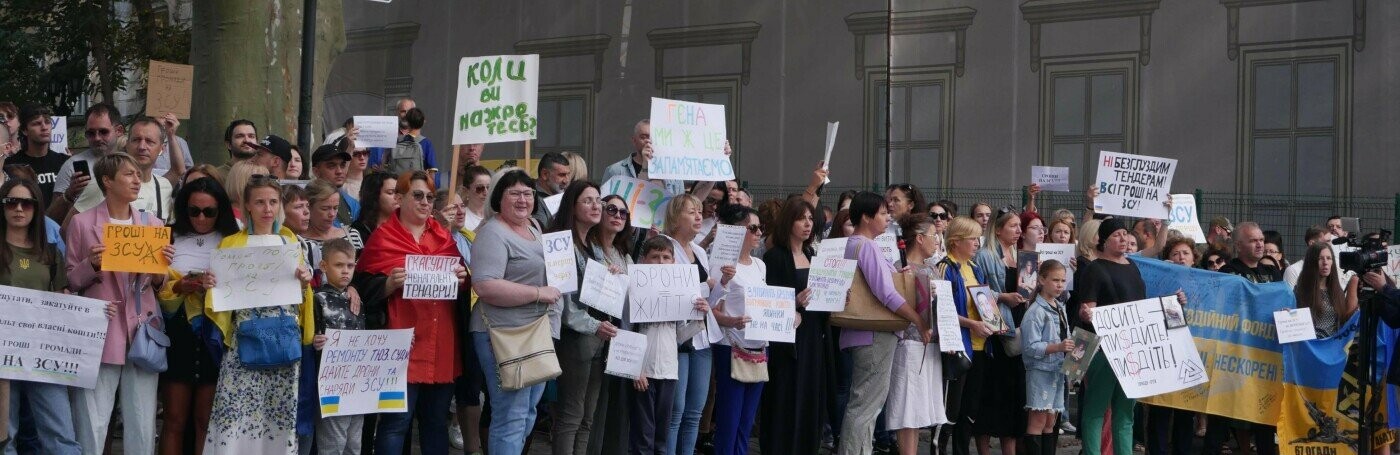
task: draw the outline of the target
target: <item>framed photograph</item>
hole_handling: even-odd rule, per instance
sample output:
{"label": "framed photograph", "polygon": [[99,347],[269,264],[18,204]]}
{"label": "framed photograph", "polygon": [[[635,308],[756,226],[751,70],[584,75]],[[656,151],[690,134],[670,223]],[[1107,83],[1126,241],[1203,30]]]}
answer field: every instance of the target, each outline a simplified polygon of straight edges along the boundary
{"label": "framed photograph", "polygon": [[1017,292],[1023,297],[1034,300],[1036,293],[1036,289],[1038,281],[1039,253],[1032,251],[1019,251],[1017,257],[1017,275],[1018,287]]}
{"label": "framed photograph", "polygon": [[968,290],[973,302],[982,321],[990,325],[998,332],[1009,330],[1010,328],[1006,321],[1003,320],[997,301],[997,294],[988,285],[980,285],[976,286],[969,286]]}
{"label": "framed photograph", "polygon": [[1073,331],[1072,338],[1076,347],[1071,351],[1066,353],[1066,357],[1061,369],[1067,376],[1070,382],[1077,382],[1082,378],[1098,348],[1099,340],[1095,334],[1077,326]]}
{"label": "framed photograph", "polygon": [[1160,298],[1164,321],[1168,330],[1187,326],[1183,309],[1175,295],[1174,296]]}

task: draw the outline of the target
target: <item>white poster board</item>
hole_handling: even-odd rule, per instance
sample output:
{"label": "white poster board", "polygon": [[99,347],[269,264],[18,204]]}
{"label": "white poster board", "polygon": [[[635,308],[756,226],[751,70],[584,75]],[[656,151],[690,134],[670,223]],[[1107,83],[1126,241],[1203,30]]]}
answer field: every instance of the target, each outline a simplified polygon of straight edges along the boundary
{"label": "white poster board", "polygon": [[615,318],[621,319],[624,307],[629,281],[629,276],[625,274],[612,274],[606,265],[590,259],[586,263],[583,282],[579,296],[579,301],[584,304],[603,312]]}
{"label": "white poster board", "polygon": [[406,388],[409,353],[413,337],[413,328],[391,330],[346,330],[328,329],[325,333],[327,341],[320,353],[320,363],[316,378],[321,417],[407,412]]}
{"label": "white poster board", "polygon": [[704,314],[694,309],[694,301],[699,295],[699,271],[694,265],[684,264],[634,264],[628,267],[629,282],[628,293],[630,312],[629,322],[633,323],[701,320]]}
{"label": "white poster board", "polygon": [[1070,291],[1074,290],[1074,270],[1071,260],[1075,258],[1076,248],[1076,244],[1039,243],[1036,247],[1036,251],[1039,263],[1043,264],[1046,260],[1054,260],[1067,267],[1066,280],[1066,290]]}
{"label": "white poster board", "polygon": [[1094,201],[1095,212],[1099,214],[1155,219],[1168,219],[1164,203],[1170,195],[1170,189],[1177,162],[1173,159],[1100,151],[1095,184],[1100,194]]}
{"label": "white poster board", "polygon": [[1391,276],[1393,280],[1400,282],[1400,245],[1392,245],[1387,248],[1388,260],[1388,264],[1386,268],[1387,273]]}
{"label": "white poster board", "polygon": [[0,285],[0,379],[31,381],[90,389],[96,386],[99,369],[109,322],[105,312],[107,302],[74,295],[59,294]]}
{"label": "white poster board", "polygon": [[458,282],[454,268],[460,264],[460,257],[451,256],[406,255],[405,260],[405,268],[406,276],[402,291],[403,299],[456,300],[460,285]]}
{"label": "white poster board", "polygon": [[453,128],[452,145],[522,141],[535,139],[537,126],[539,55],[525,55],[505,55],[462,58],[459,62],[455,114],[448,122]]}
{"label": "white poster board", "polygon": [[298,243],[274,246],[216,249],[211,252],[210,269],[216,279],[216,285],[212,290],[214,311],[226,311],[260,307],[301,304],[303,299],[301,283],[295,276],[302,252]]}
{"label": "white poster board", "polygon": [[736,264],[742,254],[742,244],[747,233],[746,227],[734,225],[719,224],[709,252],[710,275],[714,275],[724,266]]}
{"label": "white poster board", "polygon": [[1177,231],[1199,244],[1207,242],[1206,237],[1199,221],[1199,215],[1194,197],[1190,194],[1171,194],[1172,206],[1168,228]]}
{"label": "white poster board", "polygon": [[68,129],[66,116],[53,116],[51,119],[51,134],[49,146],[50,151],[68,155]]}
{"label": "white poster board", "polygon": [[1032,183],[1039,184],[1041,191],[1056,191],[1065,192],[1070,191],[1069,186],[1069,179],[1070,169],[1066,167],[1042,166],[1032,166]]}
{"label": "white poster board", "polygon": [[541,238],[544,250],[547,280],[547,285],[557,289],[562,293],[578,292],[578,272],[575,257],[575,248],[572,230],[566,230],[557,232],[543,234]]}
{"label": "white poster board", "polygon": [[792,343],[795,341],[796,327],[795,293],[793,288],[754,285],[752,286],[741,286],[742,292],[731,292],[731,298],[741,296],[744,314],[752,319],[743,329],[743,335],[746,340]]}
{"label": "white poster board", "polygon": [[1184,389],[1207,382],[1208,378],[1188,326],[1168,330],[1162,300],[1169,299],[1178,305],[1175,295],[1098,307],[1092,309],[1092,321],[1100,340],[1100,347],[1127,397],[1137,399]]}
{"label": "white poster board", "polygon": [[896,235],[891,232],[886,232],[877,236],[874,240],[885,258],[894,264],[899,264],[900,254],[898,247],[898,241]]}
{"label": "white poster board", "polygon": [[965,347],[962,341],[961,328],[955,306],[951,281],[943,280],[931,280],[935,296],[934,324],[937,330],[938,344],[941,352],[965,352]]}
{"label": "white poster board", "polygon": [[827,257],[843,258],[845,253],[849,238],[843,237],[842,238],[824,239],[818,244],[816,258]]}
{"label": "white poster board", "polygon": [[[825,140],[825,151],[823,159],[823,169],[829,170],[831,156],[839,128],[840,121],[835,122],[828,122],[827,124]],[[829,177],[824,180],[823,184],[829,184],[830,180]]]}
{"label": "white poster board", "polygon": [[398,139],[398,129],[399,119],[395,116],[353,116],[354,126],[360,130],[355,142],[355,148],[370,148],[374,147],[391,149],[395,147]]}
{"label": "white poster board", "polygon": [[643,229],[648,228],[661,228],[664,221],[664,208],[668,198],[665,188],[661,185],[652,182],[624,176],[614,176],[602,184],[603,196],[616,195],[622,197],[630,213],[630,221],[634,227]]}
{"label": "white poster board", "polygon": [[665,99],[652,97],[650,123],[653,154],[648,165],[648,177],[654,179],[673,179],[703,181],[724,181],[735,179],[733,166],[724,151],[726,137],[725,106]]}
{"label": "white poster board", "polygon": [[1282,344],[1317,339],[1311,311],[1303,309],[1292,308],[1273,312],[1278,342]]}
{"label": "white poster board", "polygon": [[624,330],[618,330],[616,335],[609,343],[609,348],[605,364],[605,373],[611,375],[634,380],[638,379],[642,374],[648,346],[646,336],[640,333]]}
{"label": "white poster board", "polygon": [[563,198],[563,192],[555,195],[546,197],[542,199],[545,205],[547,212],[552,216],[558,213],[559,208]]}
{"label": "white poster board", "polygon": [[829,256],[813,258],[809,271],[807,287],[812,292],[806,307],[806,311],[829,312],[839,312],[845,309],[848,294],[853,282],[858,261]]}

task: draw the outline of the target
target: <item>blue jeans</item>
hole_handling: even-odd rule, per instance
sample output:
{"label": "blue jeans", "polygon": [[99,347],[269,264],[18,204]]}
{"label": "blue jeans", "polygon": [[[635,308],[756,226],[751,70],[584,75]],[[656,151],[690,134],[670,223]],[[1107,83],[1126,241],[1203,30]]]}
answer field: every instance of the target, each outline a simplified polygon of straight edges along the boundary
{"label": "blue jeans", "polygon": [[708,395],[710,383],[712,363],[712,350],[708,348],[692,352],[679,354],[679,375],[668,435],[668,455],[684,454],[693,455],[699,431],[699,423]]}
{"label": "blue jeans", "polygon": [[492,454],[518,454],[523,452],[526,438],[534,426],[536,415],[536,406],[542,397],[545,387],[543,383],[516,391],[506,391],[500,388],[500,382],[496,367],[496,360],[490,344],[489,335],[485,332],[472,332],[472,337],[479,364],[484,372],[491,409],[488,445]]}
{"label": "blue jeans", "polygon": [[422,453],[429,455],[444,455],[448,453],[447,429],[450,403],[455,391],[455,384],[421,384],[409,383],[407,387],[407,412],[399,413],[379,413],[376,435],[375,452],[384,455],[398,455],[404,452],[405,441],[409,436],[409,431],[412,420],[416,416],[420,425],[419,438]]}
{"label": "blue jeans", "polygon": [[713,420],[716,424],[714,440],[716,455],[747,455],[749,447],[749,439],[762,394],[764,383],[742,383],[731,378],[731,347],[717,344],[713,348],[715,360],[713,364],[716,378],[716,395],[713,413]]}
{"label": "blue jeans", "polygon": [[[82,450],[77,441],[68,387],[43,383],[24,381],[10,381],[11,393],[10,409],[4,411],[10,413],[10,435],[16,435],[18,425],[18,412],[21,402],[28,402],[39,443],[39,453],[50,454],[81,454]],[[14,440],[9,445],[14,446]],[[7,453],[11,453],[7,447]]]}

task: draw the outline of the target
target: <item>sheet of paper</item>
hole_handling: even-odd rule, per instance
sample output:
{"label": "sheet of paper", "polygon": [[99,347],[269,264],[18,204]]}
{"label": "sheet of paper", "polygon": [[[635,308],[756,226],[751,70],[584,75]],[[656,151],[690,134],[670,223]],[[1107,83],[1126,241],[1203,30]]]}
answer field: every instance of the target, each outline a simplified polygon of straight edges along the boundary
{"label": "sheet of paper", "polygon": [[603,196],[616,195],[621,196],[629,209],[632,225],[636,228],[661,228],[664,223],[664,208],[669,199],[663,186],[650,181],[622,176],[614,176],[602,184]]}
{"label": "sheet of paper", "polygon": [[168,272],[169,262],[162,251],[164,246],[171,244],[169,227],[156,226],[106,224],[103,228],[103,244],[107,246],[102,258],[102,271],[162,274]]}
{"label": "sheet of paper", "polygon": [[941,352],[965,352],[965,347],[962,339],[961,328],[955,306],[951,281],[943,280],[932,280],[935,297],[934,325],[937,329],[938,345]]}
{"label": "sheet of paper", "polygon": [[[827,125],[825,143],[825,152],[823,160],[824,165],[824,169],[829,169],[831,157],[838,131],[840,122],[828,122]],[[829,177],[824,180],[824,184],[829,184],[830,180]]]}
{"label": "sheet of paper", "polygon": [[543,202],[545,203],[546,209],[551,216],[557,214],[563,198],[563,192],[555,195],[543,198]]}
{"label": "sheet of paper", "polygon": [[354,126],[360,130],[355,142],[356,148],[394,148],[399,138],[398,133],[398,118],[394,116],[353,116]]}
{"label": "sheet of paper", "polygon": [[609,348],[605,364],[605,373],[611,375],[634,380],[639,378],[643,369],[647,351],[647,340],[645,335],[635,332],[624,330],[618,330],[617,334],[609,343]]}
{"label": "sheet of paper", "polygon": [[1311,311],[1304,309],[1291,309],[1273,312],[1279,344],[1317,339]]}
{"label": "sheet of paper", "polygon": [[181,64],[150,60],[148,70],[148,80],[146,106],[146,112],[153,117],[159,118],[167,113],[174,113],[177,118],[184,119],[191,118],[192,89],[193,85],[193,66]]}
{"label": "sheet of paper", "polygon": [[824,239],[819,243],[816,257],[825,257],[844,258],[846,248],[849,239],[842,236],[842,238]]}
{"label": "sheet of paper", "polygon": [[580,302],[605,313],[615,318],[622,318],[629,278],[626,274],[611,274],[606,265],[593,260],[588,259],[585,267],[583,284],[580,291],[579,298]]}
{"label": "sheet of paper", "polygon": [[1032,166],[1032,183],[1039,184],[1042,191],[1055,191],[1066,192],[1070,191],[1069,186],[1069,179],[1070,169],[1066,167],[1042,166]]}
{"label": "sheet of paper", "polygon": [[725,107],[721,105],[690,102],[652,97],[651,110],[651,138],[654,151],[648,166],[648,177],[654,179],[672,179],[706,181],[720,181],[733,180],[735,176],[730,157],[724,154],[724,146],[727,139],[726,132]]}
{"label": "sheet of paper", "polygon": [[1097,168],[1096,184],[1100,195],[1093,201],[1096,214],[1155,219],[1168,219],[1164,203],[1170,195],[1171,184],[1178,160],[1165,158],[1101,151]]}
{"label": "sheet of paper", "polygon": [[743,253],[741,248],[748,230],[743,226],[721,224],[716,226],[717,231],[711,246],[709,257],[711,275],[715,275],[723,266],[735,264]]}
{"label": "sheet of paper", "polygon": [[898,264],[900,259],[900,253],[898,247],[898,242],[895,233],[887,232],[877,236],[874,240],[884,256],[888,260],[892,263]]}
{"label": "sheet of paper", "polygon": [[856,260],[843,259],[839,257],[818,257],[813,259],[808,276],[808,288],[812,292],[805,311],[826,312],[839,312],[845,309],[848,293],[853,283],[857,264]]}
{"label": "sheet of paper", "polygon": [[405,266],[406,278],[402,289],[404,299],[455,300],[460,286],[457,280],[454,268],[461,263],[461,258],[452,256],[407,255],[405,259]]}
{"label": "sheet of paper", "polygon": [[109,322],[105,313],[107,302],[74,295],[45,292],[16,287],[0,286],[0,335],[0,379],[31,381],[90,389],[96,386]]}
{"label": "sheet of paper", "polygon": [[745,315],[752,318],[743,331],[746,340],[792,343],[795,341],[796,325],[795,292],[793,288],[752,285],[754,286],[742,286],[742,298]]}
{"label": "sheet of paper", "polygon": [[1049,260],[1054,260],[1065,266],[1068,270],[1066,276],[1066,290],[1070,291],[1074,290],[1074,268],[1071,261],[1075,256],[1076,244],[1039,243],[1036,248],[1036,253],[1041,264]]}
{"label": "sheet of paper", "polygon": [[1169,229],[1175,230],[1188,237],[1198,244],[1204,244],[1207,240],[1199,220],[1199,215],[1194,196],[1190,194],[1171,194],[1171,198],[1173,206],[1170,215]]}
{"label": "sheet of paper", "polygon": [[630,315],[629,322],[633,323],[701,320],[703,313],[694,309],[694,300],[700,296],[696,284],[700,283],[698,270],[695,266],[687,264],[633,264],[627,269],[630,278],[628,292]]}
{"label": "sheet of paper", "polygon": [[388,330],[346,330],[328,329],[325,333],[327,341],[320,353],[320,363],[316,378],[321,417],[343,416],[380,413],[401,413],[407,411],[406,389],[409,352],[413,337],[413,328]]}
{"label": "sheet of paper", "polygon": [[455,113],[448,122],[452,127],[452,145],[522,141],[536,139],[538,123],[539,54],[525,55],[503,55],[461,58],[458,67]]}
{"label": "sheet of paper", "polygon": [[64,154],[68,154],[68,130],[66,116],[53,116],[51,119],[51,128],[49,149],[54,152]]}
{"label": "sheet of paper", "polygon": [[557,289],[562,293],[569,293],[578,291],[578,281],[573,234],[571,230],[543,234],[541,238],[544,246],[547,278],[548,285]]}
{"label": "sheet of paper", "polygon": [[225,311],[260,307],[301,304],[303,297],[301,283],[295,276],[298,264],[302,261],[302,251],[297,243],[276,246],[215,249],[211,254],[210,269],[216,279],[212,300],[214,311]]}

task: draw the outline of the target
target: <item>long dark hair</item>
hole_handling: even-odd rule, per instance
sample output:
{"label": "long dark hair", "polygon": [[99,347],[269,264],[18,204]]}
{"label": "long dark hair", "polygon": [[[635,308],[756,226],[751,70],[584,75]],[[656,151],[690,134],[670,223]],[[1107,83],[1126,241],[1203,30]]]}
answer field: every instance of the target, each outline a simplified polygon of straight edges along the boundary
{"label": "long dark hair", "polygon": [[792,229],[795,222],[802,218],[804,214],[810,214],[813,218],[813,228],[811,234],[803,241],[801,246],[802,252],[808,256],[816,255],[812,245],[813,241],[817,237],[815,217],[815,210],[812,205],[799,197],[791,197],[784,203],[774,222],[773,228],[770,234],[774,245],[786,249],[791,248],[790,244],[793,234]]}
{"label": "long dark hair", "polygon": [[[46,232],[45,216],[42,210],[44,206],[44,197],[37,183],[29,179],[11,178],[0,186],[0,198],[8,197],[9,193],[16,187],[23,187],[29,191],[35,202],[32,208],[34,213],[29,225],[26,234],[34,248],[40,262],[46,265],[55,264],[56,259],[56,248],[49,242]],[[0,222],[0,272],[10,274],[9,265],[14,255],[12,248],[7,241],[2,240],[8,235],[8,223]]]}
{"label": "long dark hair", "polygon": [[213,177],[203,177],[183,185],[174,200],[174,208],[175,221],[171,226],[173,235],[190,235],[197,234],[194,230],[188,211],[190,197],[197,193],[203,193],[212,197],[216,202],[218,215],[215,221],[214,230],[225,236],[233,235],[239,231],[231,202],[225,189]]}
{"label": "long dark hair", "polygon": [[[1319,265],[1319,259],[1324,250],[1330,251],[1330,245],[1325,242],[1316,242],[1307,249],[1302,270],[1298,278],[1294,291],[1296,302],[1296,307],[1310,309],[1315,321],[1320,319],[1320,308],[1323,291],[1319,285],[1323,279]],[[1343,296],[1343,288],[1337,273],[1337,268],[1334,266],[1325,283],[1327,295],[1339,321],[1344,321],[1351,315],[1346,311],[1346,302]],[[1334,265],[1336,260],[1334,256]]]}
{"label": "long dark hair", "polygon": [[[383,189],[383,185],[386,180],[397,179],[395,175],[387,172],[377,171],[365,176],[358,195],[360,204],[360,210],[357,217],[351,223],[364,226],[371,230],[377,228],[380,208],[379,194]],[[369,235],[366,231],[363,235]]]}
{"label": "long dark hair", "polygon": [[[617,233],[612,242],[612,246],[617,250],[621,256],[626,257],[631,256],[630,250],[631,243],[635,233],[630,221],[630,217],[624,217],[625,222],[622,230]],[[588,244],[602,246],[602,235],[600,227],[602,223],[600,221],[599,225],[595,225],[589,232],[587,236]],[[626,199],[618,195],[609,195],[602,198],[600,202],[605,205],[614,200],[618,200],[624,208],[628,208]]]}
{"label": "long dark hair", "polygon": [[[550,226],[548,227],[547,232],[558,232],[568,230],[573,230],[576,225],[575,220],[575,206],[585,190],[591,188],[601,193],[598,186],[590,181],[578,180],[569,184],[564,192],[557,212],[554,216]],[[597,259],[589,248],[582,248],[587,232],[581,232],[573,231],[573,241],[577,250],[590,259]]]}

